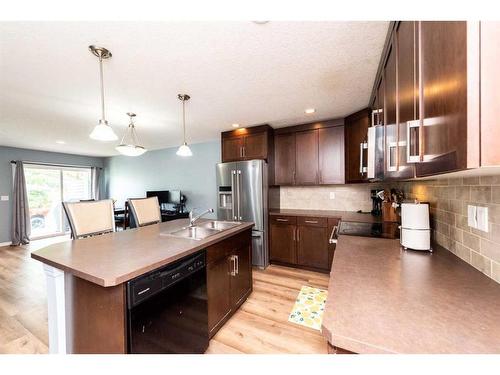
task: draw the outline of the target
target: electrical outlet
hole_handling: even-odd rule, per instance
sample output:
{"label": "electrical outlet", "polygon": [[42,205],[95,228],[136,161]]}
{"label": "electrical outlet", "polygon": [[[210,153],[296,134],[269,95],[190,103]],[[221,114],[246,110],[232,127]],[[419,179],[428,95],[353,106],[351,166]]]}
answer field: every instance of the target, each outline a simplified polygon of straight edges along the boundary
{"label": "electrical outlet", "polygon": [[329,195],[330,200],[334,200],[335,198],[335,192],[330,192]]}
{"label": "electrical outlet", "polygon": [[9,200],[9,196],[7,195],[3,195],[1,196],[0,197],[0,201],[7,201]]}
{"label": "electrical outlet", "polygon": [[467,214],[468,220],[468,226],[473,228],[477,228],[477,208],[476,206],[468,205],[467,210],[468,216]]}
{"label": "electrical outlet", "polygon": [[477,225],[477,229],[478,229],[482,231],[487,232],[489,231],[488,218],[488,208],[486,207],[482,207],[478,206],[476,212]]}

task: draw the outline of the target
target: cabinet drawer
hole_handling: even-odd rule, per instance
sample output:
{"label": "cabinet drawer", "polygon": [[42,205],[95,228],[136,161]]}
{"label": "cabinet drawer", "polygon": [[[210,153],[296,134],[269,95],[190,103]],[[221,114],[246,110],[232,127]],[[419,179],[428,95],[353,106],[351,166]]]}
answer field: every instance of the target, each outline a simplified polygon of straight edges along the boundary
{"label": "cabinet drawer", "polygon": [[298,225],[310,226],[321,227],[327,227],[327,218],[321,217],[298,217]]}
{"label": "cabinet drawer", "polygon": [[273,224],[284,224],[295,225],[297,222],[297,217],[291,216],[276,216],[272,215],[274,216],[270,216],[270,223]]}

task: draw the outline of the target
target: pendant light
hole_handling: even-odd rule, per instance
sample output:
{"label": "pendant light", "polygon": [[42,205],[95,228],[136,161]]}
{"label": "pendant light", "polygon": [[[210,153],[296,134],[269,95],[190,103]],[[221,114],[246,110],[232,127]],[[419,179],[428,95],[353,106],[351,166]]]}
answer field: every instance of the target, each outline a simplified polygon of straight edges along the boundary
{"label": "pendant light", "polygon": [[103,73],[103,67],[102,65],[103,59],[109,59],[112,55],[110,51],[105,48],[92,45],[88,47],[91,53],[98,57],[99,61],[100,84],[101,94],[101,118],[98,122],[93,131],[90,133],[89,137],[95,140],[104,141],[116,141],[118,138],[111,127],[109,125],[105,118],[104,90]]}
{"label": "pendant light", "polygon": [[183,111],[183,143],[179,148],[176,153],[179,156],[187,157],[188,156],[192,156],[192,153],[186,141],[186,134],[185,113],[185,102],[190,99],[190,96],[186,94],[178,94],[178,99],[182,101]]}
{"label": "pendant light", "polygon": [[121,140],[120,144],[115,149],[122,154],[128,156],[139,156],[145,153],[147,149],[139,145],[140,144],[135,128],[134,120],[133,120],[136,115],[137,114],[129,112],[126,114],[130,117],[130,122],[126,131]]}

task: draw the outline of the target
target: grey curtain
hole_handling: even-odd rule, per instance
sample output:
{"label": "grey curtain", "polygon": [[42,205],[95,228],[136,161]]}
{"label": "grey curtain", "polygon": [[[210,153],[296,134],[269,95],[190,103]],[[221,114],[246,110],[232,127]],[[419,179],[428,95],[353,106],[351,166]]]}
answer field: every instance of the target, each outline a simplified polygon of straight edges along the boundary
{"label": "grey curtain", "polygon": [[96,200],[100,200],[100,196],[101,176],[101,168],[96,167],[92,167],[92,198]]}
{"label": "grey curtain", "polygon": [[16,246],[29,243],[29,238],[31,231],[30,219],[28,202],[26,184],[23,163],[22,161],[16,161],[14,180],[13,205],[12,222],[12,245]]}

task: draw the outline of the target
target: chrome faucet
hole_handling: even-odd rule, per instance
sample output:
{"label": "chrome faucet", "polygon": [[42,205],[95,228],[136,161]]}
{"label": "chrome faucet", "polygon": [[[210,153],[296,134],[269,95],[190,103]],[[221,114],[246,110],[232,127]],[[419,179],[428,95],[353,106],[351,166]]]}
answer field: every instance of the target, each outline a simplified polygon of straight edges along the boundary
{"label": "chrome faucet", "polygon": [[210,208],[203,212],[198,215],[194,216],[194,211],[195,213],[196,208],[193,208],[189,213],[189,227],[194,227],[195,222],[203,216],[209,213],[213,213],[214,211],[214,210]]}

